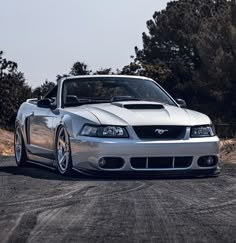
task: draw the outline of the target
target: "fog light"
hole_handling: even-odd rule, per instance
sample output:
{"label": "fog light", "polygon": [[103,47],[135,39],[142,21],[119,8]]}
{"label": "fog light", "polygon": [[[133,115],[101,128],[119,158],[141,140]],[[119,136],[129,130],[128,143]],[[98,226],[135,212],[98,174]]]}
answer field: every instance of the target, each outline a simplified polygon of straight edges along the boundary
{"label": "fog light", "polygon": [[216,165],[218,161],[218,157],[217,156],[213,156],[209,155],[210,156],[203,156],[198,159],[198,165],[201,167],[211,167]]}
{"label": "fog light", "polygon": [[100,158],[98,162],[98,166],[103,169],[119,169],[123,167],[124,163],[125,163],[123,159],[118,157],[102,157],[104,158]]}
{"label": "fog light", "polygon": [[101,158],[98,162],[99,167],[103,167],[102,168],[106,166],[106,160],[103,158]]}
{"label": "fog light", "polygon": [[212,156],[208,156],[206,159],[206,161],[207,165],[211,166],[214,162],[214,158]]}

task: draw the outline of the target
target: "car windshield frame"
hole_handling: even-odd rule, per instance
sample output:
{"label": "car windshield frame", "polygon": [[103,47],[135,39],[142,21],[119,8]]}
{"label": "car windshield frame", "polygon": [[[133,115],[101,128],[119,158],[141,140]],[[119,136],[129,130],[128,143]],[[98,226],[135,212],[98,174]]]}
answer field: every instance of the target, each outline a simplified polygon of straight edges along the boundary
{"label": "car windshield frame", "polygon": [[[68,92],[67,89],[68,86],[73,84],[80,83],[81,85],[90,82],[90,86],[93,83],[97,83],[110,85],[113,88],[117,88],[125,90],[128,94],[116,95],[115,98],[118,98],[118,101],[123,101],[134,100],[154,102],[158,103],[171,105],[178,106],[174,99],[158,84],[154,81],[150,79],[139,77],[141,78],[133,77],[122,77],[113,76],[115,77],[107,76],[93,76],[89,77],[87,76],[85,77],[78,77],[68,78],[63,81],[62,85],[61,100],[61,104],[62,108],[69,107],[78,106],[86,104],[103,103],[110,103],[115,102],[114,95],[109,97],[95,96],[81,96],[75,95],[75,90],[73,94],[73,92]],[[139,87],[134,87],[138,85],[138,86],[143,85],[147,85],[149,94],[155,92],[158,96],[147,97],[143,97],[143,89],[140,93]],[[65,102],[69,95],[71,100],[79,99],[75,102],[70,102],[72,103]]]}

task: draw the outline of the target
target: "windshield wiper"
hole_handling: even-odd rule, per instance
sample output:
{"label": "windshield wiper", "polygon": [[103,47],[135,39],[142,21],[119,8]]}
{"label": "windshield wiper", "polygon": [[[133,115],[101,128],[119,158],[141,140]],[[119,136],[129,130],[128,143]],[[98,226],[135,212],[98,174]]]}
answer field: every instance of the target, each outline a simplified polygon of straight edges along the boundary
{"label": "windshield wiper", "polygon": [[117,102],[124,101],[140,101],[140,99],[130,96],[115,96],[111,98],[104,98],[98,99],[100,98],[92,99],[87,98],[79,99],[77,98],[72,100],[71,102],[66,102],[64,105],[64,107],[74,107],[89,104],[107,103]]}
{"label": "windshield wiper", "polygon": [[110,103],[110,99],[78,99],[74,102],[68,102],[64,104],[64,107],[72,107],[84,105],[89,104],[104,103]]}

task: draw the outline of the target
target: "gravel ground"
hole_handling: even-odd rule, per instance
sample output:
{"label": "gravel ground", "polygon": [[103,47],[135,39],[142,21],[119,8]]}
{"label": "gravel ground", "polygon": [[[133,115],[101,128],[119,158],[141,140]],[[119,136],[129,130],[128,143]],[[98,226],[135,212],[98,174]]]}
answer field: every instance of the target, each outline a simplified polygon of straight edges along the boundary
{"label": "gravel ground", "polygon": [[0,163],[0,242],[58,242],[97,242],[190,242],[236,242],[236,163],[222,164],[222,171],[220,176],[215,178],[120,178],[103,178],[87,177],[76,174],[69,178],[62,177],[53,171],[36,166],[21,168],[15,167],[14,157],[2,157]]}

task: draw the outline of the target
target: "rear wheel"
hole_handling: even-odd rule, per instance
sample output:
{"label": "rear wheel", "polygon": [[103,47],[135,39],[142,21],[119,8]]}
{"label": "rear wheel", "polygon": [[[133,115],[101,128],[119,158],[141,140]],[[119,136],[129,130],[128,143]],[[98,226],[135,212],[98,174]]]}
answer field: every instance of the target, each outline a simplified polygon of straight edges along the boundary
{"label": "rear wheel", "polygon": [[25,146],[21,130],[19,125],[17,125],[15,129],[14,138],[14,150],[15,158],[17,166],[22,167],[26,165],[27,156],[26,155]]}
{"label": "rear wheel", "polygon": [[72,171],[72,165],[71,154],[70,143],[68,134],[66,130],[62,125],[57,132],[56,147],[56,158],[57,166],[58,170],[61,175],[70,175]]}

